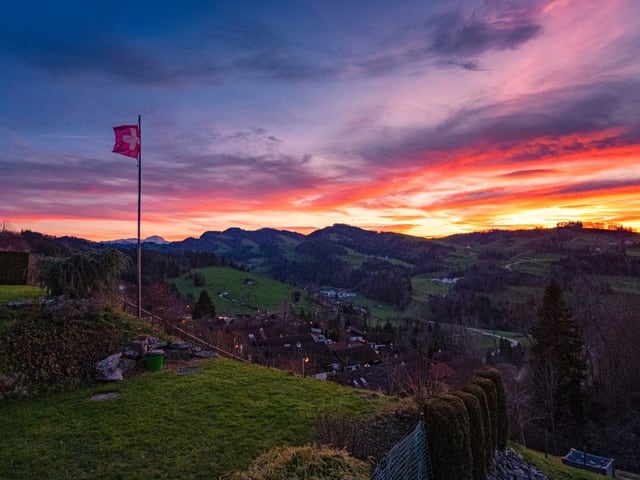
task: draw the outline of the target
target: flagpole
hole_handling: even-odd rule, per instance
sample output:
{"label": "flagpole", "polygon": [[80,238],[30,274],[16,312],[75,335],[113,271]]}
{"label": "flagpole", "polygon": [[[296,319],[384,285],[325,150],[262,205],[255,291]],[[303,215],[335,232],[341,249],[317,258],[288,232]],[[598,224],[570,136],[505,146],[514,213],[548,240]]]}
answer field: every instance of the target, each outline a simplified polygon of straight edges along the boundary
{"label": "flagpole", "polygon": [[139,145],[138,160],[138,209],[137,232],[137,271],[138,293],[138,318],[141,318],[142,308],[141,303],[142,305],[141,260],[141,187],[141,153],[142,149],[141,140],[141,115],[138,115],[138,128],[140,141]]}

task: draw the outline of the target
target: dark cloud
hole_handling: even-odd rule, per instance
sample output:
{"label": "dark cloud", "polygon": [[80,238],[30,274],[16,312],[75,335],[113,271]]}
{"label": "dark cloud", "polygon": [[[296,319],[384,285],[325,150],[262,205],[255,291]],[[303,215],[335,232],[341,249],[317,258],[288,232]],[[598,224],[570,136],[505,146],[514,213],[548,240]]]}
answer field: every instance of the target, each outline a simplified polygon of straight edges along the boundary
{"label": "dark cloud", "polygon": [[262,51],[246,56],[241,57],[234,61],[234,67],[243,74],[253,75],[287,81],[299,81],[308,80],[313,81],[330,79],[335,77],[339,70],[334,67],[311,63],[292,56]]}
{"label": "dark cloud", "polygon": [[520,170],[511,172],[501,175],[501,177],[526,177],[536,175],[543,175],[556,172],[556,170],[550,169],[530,169],[528,170]]}
{"label": "dark cloud", "polygon": [[447,57],[460,58],[474,57],[489,50],[497,50],[514,49],[536,37],[541,31],[541,27],[527,16],[521,17],[501,18],[497,20],[487,20],[476,14],[466,18],[459,12],[451,12],[432,19],[428,22],[428,30],[430,37],[429,50],[439,55]]}
{"label": "dark cloud", "polygon": [[532,40],[542,33],[542,26],[536,21],[537,9],[530,2],[519,4],[511,2],[487,2],[483,8],[469,13],[462,10],[451,10],[445,13],[434,14],[420,21],[398,27],[381,41],[379,51],[355,62],[362,72],[369,75],[386,74],[404,67],[421,68],[420,64],[424,62],[447,68],[454,67],[472,71],[483,70],[479,58],[484,52],[516,49]]}
{"label": "dark cloud", "polygon": [[607,190],[612,190],[630,187],[640,187],[640,178],[628,178],[630,179],[618,180],[613,179],[601,180],[597,180],[573,184],[564,188],[559,189],[554,193],[563,194],[567,194],[586,193]]}
{"label": "dark cloud", "polygon": [[492,11],[482,11],[466,16],[460,11],[430,17],[413,25],[395,25],[390,35],[370,33],[371,49],[365,52],[345,49],[340,42],[330,37],[303,43],[282,35],[276,28],[258,21],[239,19],[216,20],[191,32],[173,35],[157,43],[145,43],[128,40],[103,29],[58,32],[48,35],[14,30],[0,33],[0,49],[44,70],[60,75],[76,76],[83,74],[109,80],[115,79],[146,86],[169,86],[224,82],[240,76],[253,76],[289,82],[335,80],[345,75],[380,76],[406,68],[420,68],[419,64],[425,61],[444,67],[455,67],[473,71],[482,69],[477,57],[486,51],[517,48],[539,34],[542,28],[523,10],[505,9],[505,14],[497,16]]}
{"label": "dark cloud", "polygon": [[172,86],[199,82],[205,79],[210,82],[222,81],[225,73],[223,68],[205,54],[185,51],[176,48],[170,52],[157,48],[143,47],[131,42],[113,39],[103,39],[96,37],[83,37],[64,39],[13,34],[0,37],[4,44],[3,50],[33,65],[53,74],[74,77],[86,75],[107,80],[120,80],[145,86]]}
{"label": "dark cloud", "polygon": [[[542,92],[506,102],[461,108],[435,127],[413,129],[413,131],[385,129],[384,138],[374,139],[361,147],[359,154],[369,162],[393,168],[412,165],[418,162],[425,164],[449,161],[444,152],[470,148],[489,147],[497,151],[494,162],[508,163],[548,157],[558,154],[592,150],[598,148],[627,145],[640,142],[640,80],[629,80],[577,85]],[[557,142],[553,140],[572,134],[579,134],[573,143]],[[612,130],[609,135],[601,137],[603,130]],[[526,144],[527,150],[521,147]]]}
{"label": "dark cloud", "polygon": [[[313,189],[322,180],[308,168],[311,156],[267,155],[192,154],[181,156],[178,160],[170,159],[155,164],[153,171],[146,173],[147,191],[159,195],[179,196],[185,194],[191,196],[213,192],[233,192],[237,198],[252,197],[258,194],[269,194],[293,188],[302,188]],[[177,177],[180,181],[176,182]]]}

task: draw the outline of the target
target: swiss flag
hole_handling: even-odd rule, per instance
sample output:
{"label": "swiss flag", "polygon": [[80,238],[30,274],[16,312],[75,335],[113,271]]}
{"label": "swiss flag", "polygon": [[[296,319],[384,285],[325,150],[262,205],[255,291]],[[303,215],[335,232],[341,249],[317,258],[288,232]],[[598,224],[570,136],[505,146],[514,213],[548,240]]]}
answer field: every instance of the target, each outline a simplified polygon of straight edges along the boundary
{"label": "swiss flag", "polygon": [[138,158],[140,151],[141,144],[140,131],[138,125],[125,125],[121,126],[113,127],[115,135],[115,143],[113,148],[113,152],[134,158]]}

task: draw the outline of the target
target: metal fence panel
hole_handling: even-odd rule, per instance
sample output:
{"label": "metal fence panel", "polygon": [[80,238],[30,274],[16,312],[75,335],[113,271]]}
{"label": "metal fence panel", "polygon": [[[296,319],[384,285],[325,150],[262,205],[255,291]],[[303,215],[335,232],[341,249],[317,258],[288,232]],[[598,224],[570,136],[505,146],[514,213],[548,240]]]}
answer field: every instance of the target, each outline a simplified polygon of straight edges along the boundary
{"label": "metal fence panel", "polygon": [[371,480],[433,480],[426,433],[423,418],[409,435],[392,447],[385,457],[378,463],[371,477]]}

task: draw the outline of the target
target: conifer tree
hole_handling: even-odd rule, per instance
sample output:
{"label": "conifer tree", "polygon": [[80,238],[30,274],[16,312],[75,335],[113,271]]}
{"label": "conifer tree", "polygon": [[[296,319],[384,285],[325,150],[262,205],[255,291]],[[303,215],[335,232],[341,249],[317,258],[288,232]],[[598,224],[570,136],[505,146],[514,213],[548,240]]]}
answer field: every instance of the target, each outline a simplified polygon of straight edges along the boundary
{"label": "conifer tree", "polygon": [[200,294],[198,299],[194,306],[192,313],[193,318],[196,319],[204,317],[211,315],[215,315],[216,311],[213,303],[211,298],[206,289],[203,289]]}
{"label": "conifer tree", "polygon": [[548,420],[548,427],[555,438],[558,429],[561,425],[579,427],[584,417],[586,371],[585,350],[579,327],[564,298],[560,285],[554,280],[544,289],[543,304],[538,313],[538,321],[531,331],[533,342],[531,348],[536,402]]}

